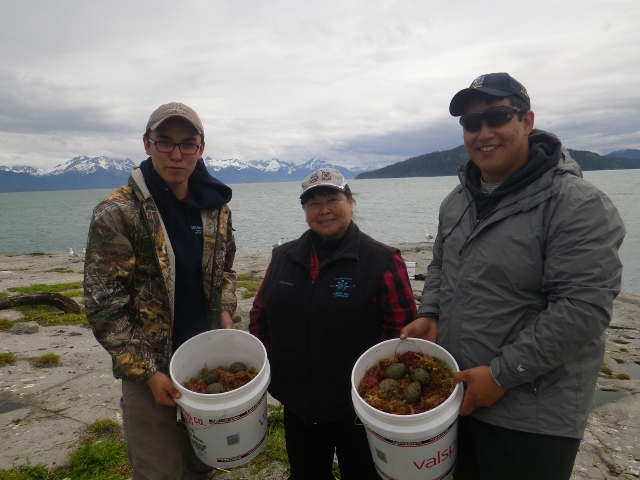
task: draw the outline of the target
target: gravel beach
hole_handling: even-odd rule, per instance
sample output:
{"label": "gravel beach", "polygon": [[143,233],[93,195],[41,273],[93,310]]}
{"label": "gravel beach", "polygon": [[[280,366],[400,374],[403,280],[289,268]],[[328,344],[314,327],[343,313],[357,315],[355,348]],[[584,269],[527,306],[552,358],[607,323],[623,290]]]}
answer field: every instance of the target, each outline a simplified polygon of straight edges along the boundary
{"label": "gravel beach", "polygon": [[[19,357],[18,363],[0,367],[0,437],[4,440],[0,455],[0,471],[23,465],[45,465],[51,468],[65,464],[68,454],[76,447],[85,427],[100,417],[121,421],[119,408],[120,384],[112,377],[110,358],[96,341],[89,328],[81,326],[40,326],[37,332],[29,334],[16,334],[7,329],[0,331],[0,353],[11,352]],[[593,408],[572,476],[572,480],[603,479],[636,479],[640,477],[640,353],[640,297],[622,294],[615,301],[613,318],[607,333],[607,348],[604,365],[608,370],[600,376]],[[55,284],[82,281],[83,263],[82,254],[48,253],[27,255],[0,255],[0,292],[7,292],[9,288],[39,284]],[[270,256],[270,250],[237,254],[234,268],[240,274],[264,275]],[[426,243],[397,244],[407,262],[417,262],[416,273],[424,273],[431,256],[431,245]],[[56,353],[62,357],[61,365],[54,368],[32,367],[27,358],[45,353]],[[243,317],[237,328],[246,329],[252,302],[251,298],[239,301],[238,313]],[[0,319],[20,320],[21,314],[14,309],[0,310]],[[419,297],[423,281],[412,280],[413,292]],[[274,480],[282,478],[283,472],[275,472],[259,478]],[[630,379],[615,379],[625,373]]]}

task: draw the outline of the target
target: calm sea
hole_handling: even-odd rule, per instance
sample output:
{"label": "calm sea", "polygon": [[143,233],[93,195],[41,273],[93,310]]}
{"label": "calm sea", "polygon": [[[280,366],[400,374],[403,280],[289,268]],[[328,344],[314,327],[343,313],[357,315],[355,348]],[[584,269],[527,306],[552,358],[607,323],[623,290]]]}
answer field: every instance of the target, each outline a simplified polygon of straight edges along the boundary
{"label": "calm sea", "polygon": [[[40,252],[65,252],[72,248],[79,253],[86,242],[86,235],[93,207],[111,190],[84,190],[22,193],[0,193],[0,253],[21,254]],[[355,219],[364,232],[385,243],[424,242],[426,233],[436,234],[438,209],[442,200],[458,181],[456,176],[368,180],[352,180],[350,184],[357,200]],[[238,250],[245,252],[269,248],[280,240],[284,241],[296,238],[307,228],[298,198],[300,187],[298,182],[233,185],[232,212]],[[611,171],[585,172],[585,177],[612,198],[624,219],[627,229],[627,235],[620,252],[624,265],[623,292],[640,295],[640,216],[637,211],[640,200],[640,169]]]}

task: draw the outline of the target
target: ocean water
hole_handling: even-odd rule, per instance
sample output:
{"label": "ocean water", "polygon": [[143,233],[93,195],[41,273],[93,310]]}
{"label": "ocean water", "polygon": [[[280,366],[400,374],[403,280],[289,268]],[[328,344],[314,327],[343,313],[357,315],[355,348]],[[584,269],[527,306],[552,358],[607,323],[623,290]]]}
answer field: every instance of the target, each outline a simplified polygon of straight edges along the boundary
{"label": "ocean water", "polygon": [[[0,193],[0,254],[24,254],[40,252],[66,252],[72,247],[77,253],[84,247],[93,207],[112,190],[82,190],[20,193]],[[384,243],[425,242],[427,233],[436,234],[439,205],[448,192],[458,183],[456,176],[387,179],[353,180],[349,182],[356,199],[354,218],[364,232]],[[233,184],[233,198],[230,203],[238,250],[244,252],[270,248],[279,242],[297,238],[307,227],[299,200],[300,182],[281,182],[283,183]],[[640,296],[640,215],[636,212],[640,201],[640,170],[608,171],[584,172],[585,178],[609,195],[619,210],[627,228],[627,235],[620,251],[624,266],[622,291]]]}

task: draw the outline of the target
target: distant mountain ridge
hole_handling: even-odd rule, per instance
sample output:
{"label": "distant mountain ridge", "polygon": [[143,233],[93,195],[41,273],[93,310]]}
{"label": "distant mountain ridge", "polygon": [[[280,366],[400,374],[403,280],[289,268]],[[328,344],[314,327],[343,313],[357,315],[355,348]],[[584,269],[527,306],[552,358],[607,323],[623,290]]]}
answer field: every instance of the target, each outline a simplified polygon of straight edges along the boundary
{"label": "distant mountain ridge", "polygon": [[[462,145],[450,150],[430,153],[411,158],[379,169],[357,174],[356,179],[419,177],[452,176],[457,174],[457,166],[466,164],[468,157]],[[571,156],[580,166],[583,171],[627,169],[640,169],[640,150],[629,149],[616,151],[604,156],[593,152],[568,149]]]}
{"label": "distant mountain ridge", "polygon": [[[116,188],[126,183],[132,167],[140,164],[128,159],[114,159],[102,156],[96,157],[78,156],[47,171],[28,166],[0,167],[0,193],[5,192],[60,190],[99,189]],[[203,160],[209,172],[218,179],[228,184],[245,183],[295,181],[300,181],[313,171],[320,168],[336,168],[349,180],[367,168],[350,169],[313,158],[302,164],[282,161],[274,158],[270,160],[253,160],[246,162],[235,159],[215,160],[208,156]]]}
{"label": "distant mountain ridge", "polygon": [[[229,184],[267,182],[300,181],[311,172],[320,168],[338,168],[347,179],[388,178],[427,176],[455,176],[457,166],[466,163],[467,158],[463,145],[450,150],[422,155],[377,169],[372,167],[348,168],[332,164],[319,159],[313,158],[302,164],[282,161],[278,159],[241,161],[237,159],[215,160],[208,156],[204,161],[210,173],[220,180]],[[130,159],[114,159],[102,156],[96,157],[78,156],[47,171],[24,165],[10,167],[0,166],[0,193],[7,192],[62,190],[103,189],[116,188],[126,183],[132,167],[138,164]],[[568,149],[570,153],[584,171],[615,169],[640,169],[640,150],[631,149],[621,150],[603,156],[593,152]]]}

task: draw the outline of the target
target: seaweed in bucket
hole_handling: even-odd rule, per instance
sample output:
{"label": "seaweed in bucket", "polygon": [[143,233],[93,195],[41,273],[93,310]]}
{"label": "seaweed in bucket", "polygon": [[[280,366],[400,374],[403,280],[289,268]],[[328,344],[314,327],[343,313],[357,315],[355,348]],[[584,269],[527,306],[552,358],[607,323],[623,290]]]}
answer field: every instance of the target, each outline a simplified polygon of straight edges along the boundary
{"label": "seaweed in bucket", "polygon": [[229,367],[221,366],[209,369],[206,364],[199,372],[197,376],[191,378],[182,385],[186,388],[196,393],[213,394],[222,393],[234,390],[245,385],[255,378],[259,370],[253,367],[248,367],[242,362],[234,362]]}
{"label": "seaweed in bucket", "polygon": [[358,393],[363,400],[372,407],[387,413],[401,415],[408,415],[422,413],[436,407],[445,401],[454,391],[455,385],[451,368],[442,360],[436,357],[411,351],[396,356],[382,359],[366,371],[358,389]]}

